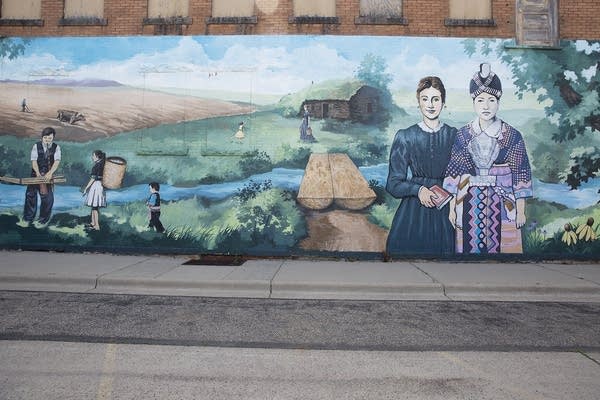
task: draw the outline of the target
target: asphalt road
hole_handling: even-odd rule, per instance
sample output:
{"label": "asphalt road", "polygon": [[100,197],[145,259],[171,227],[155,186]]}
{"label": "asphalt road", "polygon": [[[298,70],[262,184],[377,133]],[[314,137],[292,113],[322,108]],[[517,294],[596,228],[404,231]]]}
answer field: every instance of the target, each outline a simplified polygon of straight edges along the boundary
{"label": "asphalt road", "polygon": [[398,399],[415,400],[598,400],[600,385],[600,353],[550,352],[399,352],[265,349],[84,343],[41,341],[14,341],[0,341],[0,398],[4,400],[93,400],[125,399],[222,400],[333,400]]}
{"label": "asphalt road", "polygon": [[459,351],[598,352],[600,348],[600,303],[588,303],[373,301],[280,300],[87,294],[0,291],[0,340],[9,341],[38,340],[67,342],[235,347],[243,348],[411,351]]}

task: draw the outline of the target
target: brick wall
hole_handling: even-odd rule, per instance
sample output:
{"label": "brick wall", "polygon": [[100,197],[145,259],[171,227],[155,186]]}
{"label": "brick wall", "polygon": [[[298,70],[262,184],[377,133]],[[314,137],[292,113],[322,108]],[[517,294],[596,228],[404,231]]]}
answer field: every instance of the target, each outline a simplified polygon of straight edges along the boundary
{"label": "brick wall", "polygon": [[[11,36],[96,36],[172,34],[195,35],[214,34],[322,34],[345,35],[391,35],[457,37],[498,37],[509,38],[515,36],[515,0],[493,0],[493,15],[495,26],[445,26],[444,21],[449,15],[448,1],[438,0],[404,0],[404,17],[408,20],[406,24],[375,25],[371,24],[356,24],[355,19],[359,14],[359,0],[337,0],[336,10],[339,23],[305,23],[297,24],[289,22],[289,17],[293,16],[293,0],[256,0],[257,23],[224,24],[218,23],[206,24],[206,18],[211,16],[211,2],[206,0],[190,0],[189,16],[192,20],[191,24],[178,26],[174,29],[161,29],[155,25],[143,25],[143,19],[147,17],[147,0],[105,0],[104,16],[108,25],[60,26],[59,21],[63,16],[63,0],[42,0],[42,14],[43,26],[12,26],[0,25],[0,35]],[[598,0],[580,0],[576,1],[559,1],[560,36],[565,39],[600,39],[600,5]]]}

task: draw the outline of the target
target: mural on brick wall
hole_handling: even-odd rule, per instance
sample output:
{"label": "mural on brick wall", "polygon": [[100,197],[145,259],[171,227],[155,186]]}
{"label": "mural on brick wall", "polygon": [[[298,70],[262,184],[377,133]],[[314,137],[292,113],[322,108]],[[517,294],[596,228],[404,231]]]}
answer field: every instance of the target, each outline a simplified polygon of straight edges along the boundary
{"label": "mural on brick wall", "polygon": [[384,254],[397,258],[409,255],[463,257],[473,254],[516,253],[528,257],[599,257],[600,243],[596,238],[599,224],[600,116],[600,42],[564,41],[561,50],[518,49],[507,40],[349,36],[230,36],[168,37],[0,38],[0,247],[218,254],[289,255],[355,255]]}

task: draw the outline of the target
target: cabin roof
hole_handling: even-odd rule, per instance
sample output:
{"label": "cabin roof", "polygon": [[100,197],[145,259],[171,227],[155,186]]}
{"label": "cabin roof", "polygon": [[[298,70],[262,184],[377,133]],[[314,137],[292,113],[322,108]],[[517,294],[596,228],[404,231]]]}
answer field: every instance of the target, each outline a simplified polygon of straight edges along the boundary
{"label": "cabin roof", "polygon": [[308,101],[343,100],[348,101],[361,87],[366,86],[365,83],[357,80],[334,80],[312,85],[295,93],[284,96],[280,101],[280,105],[286,107],[290,107],[295,110],[299,110],[304,102]]}

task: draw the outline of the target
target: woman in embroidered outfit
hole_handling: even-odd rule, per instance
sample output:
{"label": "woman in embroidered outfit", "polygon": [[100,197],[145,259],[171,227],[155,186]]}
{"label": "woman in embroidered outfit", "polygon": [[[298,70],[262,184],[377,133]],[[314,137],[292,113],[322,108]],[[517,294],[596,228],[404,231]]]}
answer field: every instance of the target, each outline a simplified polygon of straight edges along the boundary
{"label": "woman in embroidered outfit", "polygon": [[478,117],[458,131],[444,181],[444,188],[455,195],[450,205],[449,219],[456,228],[456,250],[460,253],[522,253],[522,241],[520,228],[525,224],[525,198],[533,196],[531,170],[524,142],[521,133],[507,123],[496,117],[502,92],[500,79],[491,70],[489,64],[480,64],[480,71],[476,73],[470,82],[470,93]]}
{"label": "woman in embroidered outfit", "polygon": [[91,172],[90,179],[83,190],[85,197],[86,195],[85,204],[91,208],[91,221],[87,228],[95,230],[99,230],[99,208],[107,206],[104,188],[102,184],[103,172],[106,158],[105,153],[99,150],[95,150],[92,154],[92,159],[94,162]]}
{"label": "woman in embroidered outfit", "polygon": [[437,196],[430,188],[435,185],[441,186],[450,156],[450,151],[456,135],[456,129],[441,122],[439,117],[445,102],[446,94],[442,81],[437,77],[430,76],[420,80],[417,88],[416,95],[422,115],[422,121],[396,133],[391,149],[386,190],[393,196],[402,200],[394,217],[387,240],[386,253],[391,256],[406,254],[443,254],[454,253],[454,230],[447,217],[447,208],[438,209],[435,205]]}

